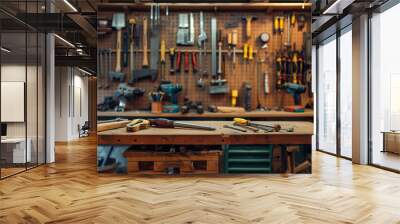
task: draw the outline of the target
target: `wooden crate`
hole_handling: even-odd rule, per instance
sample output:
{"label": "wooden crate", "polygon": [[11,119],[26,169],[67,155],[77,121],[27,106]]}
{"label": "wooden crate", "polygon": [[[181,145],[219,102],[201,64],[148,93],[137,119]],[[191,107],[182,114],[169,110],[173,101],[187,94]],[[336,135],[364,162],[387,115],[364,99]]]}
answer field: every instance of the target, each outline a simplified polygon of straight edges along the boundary
{"label": "wooden crate", "polygon": [[124,155],[128,161],[128,173],[145,174],[166,174],[169,167],[174,167],[172,168],[179,169],[179,174],[217,174],[219,171],[219,159],[221,152],[219,151],[205,151],[181,153],[159,152],[139,152],[129,151],[124,153]]}

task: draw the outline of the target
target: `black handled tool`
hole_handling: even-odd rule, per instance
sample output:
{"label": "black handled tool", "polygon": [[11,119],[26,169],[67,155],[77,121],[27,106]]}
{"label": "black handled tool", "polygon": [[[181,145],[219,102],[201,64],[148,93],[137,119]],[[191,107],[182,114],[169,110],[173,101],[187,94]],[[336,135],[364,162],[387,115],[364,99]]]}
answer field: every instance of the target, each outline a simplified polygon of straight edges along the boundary
{"label": "black handled tool", "polygon": [[225,125],[222,127],[226,128],[238,131],[243,132],[247,132],[247,130],[241,128],[228,125]]}
{"label": "black handled tool", "polygon": [[149,119],[150,123],[150,125],[155,127],[162,128],[176,128],[174,127],[189,128],[194,129],[207,130],[212,131],[217,129],[211,126],[199,125],[188,123],[178,122],[166,119],[160,118],[157,119]]}
{"label": "black handled tool", "polygon": [[170,74],[174,74],[175,72],[175,50],[174,48],[170,48],[169,52],[170,60],[170,71],[169,69]]}

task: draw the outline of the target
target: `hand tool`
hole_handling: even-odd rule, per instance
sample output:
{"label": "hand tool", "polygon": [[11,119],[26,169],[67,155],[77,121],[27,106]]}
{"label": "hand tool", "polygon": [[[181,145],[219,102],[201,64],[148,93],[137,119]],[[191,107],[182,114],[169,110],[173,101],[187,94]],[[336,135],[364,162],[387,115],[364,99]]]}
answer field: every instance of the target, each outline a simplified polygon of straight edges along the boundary
{"label": "hand tool", "polygon": [[236,127],[228,125],[225,125],[222,127],[226,128],[242,132],[247,132],[247,130],[245,129],[243,129],[238,126]]}
{"label": "hand tool", "polygon": [[126,30],[123,34],[123,63],[122,63],[125,68],[128,66],[128,59],[129,53],[128,55],[129,47],[129,32],[127,31]]}
{"label": "hand tool", "polygon": [[187,46],[190,45],[194,45],[194,34],[195,36],[194,29],[194,17],[193,13],[180,13],[182,14],[178,14],[179,25],[178,26],[177,39],[176,43],[179,45],[183,45]]}
{"label": "hand tool", "polygon": [[176,73],[178,73],[178,75],[181,71],[181,64],[182,60],[181,58],[182,56],[180,50],[178,49],[176,53],[177,57],[176,64]]}
{"label": "hand tool", "polygon": [[116,109],[117,112],[121,112],[125,111],[126,106],[128,101],[132,101],[134,99],[138,96],[143,96],[143,95],[145,91],[144,89],[135,87],[131,87],[124,83],[120,83],[117,89],[114,94],[114,95],[118,102],[118,105]]}
{"label": "hand tool", "polygon": [[233,91],[232,89],[231,97],[232,97],[231,101],[232,107],[235,107],[237,105],[238,91],[239,90],[234,89]]}
{"label": "hand tool", "polygon": [[227,39],[228,51],[228,57],[231,57],[232,43],[232,32],[228,32],[227,34],[226,41]]}
{"label": "hand tool", "polygon": [[242,107],[233,107],[221,106],[217,106],[217,111],[223,113],[244,113],[245,111],[246,110]]}
{"label": "hand tool", "polygon": [[246,82],[245,81],[242,85],[241,96],[242,101],[242,105],[245,109],[247,111],[251,111],[252,107],[251,102],[251,98],[252,92],[251,94],[252,87],[250,83]]}
{"label": "hand tool", "polygon": [[181,108],[181,113],[184,114],[189,113],[192,109],[196,110],[196,113],[200,114],[204,113],[204,109],[203,105],[201,101],[197,101],[195,102],[188,99],[190,98],[185,97],[184,100],[183,106]]}
{"label": "hand tool", "polygon": [[161,41],[160,54],[161,72],[161,80],[164,80],[166,71],[165,72],[166,68],[166,60],[165,55],[166,47],[165,40],[163,40]]}
{"label": "hand tool", "polygon": [[[143,31],[142,35],[143,35],[142,41],[143,49],[142,69],[140,69],[134,70],[134,74],[131,81],[129,83],[131,84],[141,79],[147,78],[151,78],[152,81],[155,81],[157,78],[157,67],[156,65],[156,69],[147,68],[149,67],[148,55],[147,51],[148,53],[147,28],[147,19],[145,16],[143,19]],[[157,48],[157,58],[158,56],[158,46]],[[158,41],[157,46],[160,45]]]}
{"label": "hand tool", "polygon": [[193,51],[191,55],[192,69],[193,74],[196,74],[198,71],[198,67],[196,53]]}
{"label": "hand tool", "polygon": [[204,69],[204,62],[203,58],[206,52],[205,51],[205,41],[207,40],[207,36],[205,31],[204,28],[204,18],[203,13],[201,10],[199,17],[200,35],[199,33],[198,40],[198,44],[200,49],[199,56],[199,65],[200,75],[206,75],[208,70]]}
{"label": "hand tool", "polygon": [[298,83],[298,79],[297,75],[298,71],[298,58],[297,51],[294,51],[293,54],[291,62],[292,66],[291,66],[292,68],[293,78],[292,82],[296,84]]}
{"label": "hand tool", "polygon": [[269,34],[266,32],[264,32],[260,34],[259,39],[260,40],[262,44],[261,48],[265,49],[266,48],[268,47],[267,43],[269,42],[270,38]]}
{"label": "hand tool", "polygon": [[187,73],[189,72],[189,53],[190,52],[186,51],[184,53],[184,72]]}
{"label": "hand tool", "polygon": [[243,63],[246,63],[245,70],[246,71],[247,71],[248,57],[249,59],[248,54],[248,49],[249,47],[247,43],[246,42],[243,46]]}
{"label": "hand tool", "polygon": [[150,69],[157,72],[158,70],[159,63],[160,57],[159,59],[160,53],[159,55],[160,41],[160,6],[157,2],[157,4],[152,4],[151,6],[155,5],[153,6],[155,7],[151,7],[151,12],[154,16],[152,21],[151,22],[152,26],[150,30]]}
{"label": "hand tool", "polygon": [[125,127],[129,122],[130,124],[130,120],[116,120],[114,121],[110,121],[105,123],[101,123],[97,124],[97,132],[101,132],[109,130],[121,128]]}
{"label": "hand tool", "polygon": [[168,98],[167,100],[171,102],[173,104],[177,104],[178,100],[176,95],[180,92],[182,91],[182,85],[178,84],[174,84],[170,82],[166,81],[162,83],[161,83],[159,87],[159,90],[165,93],[165,94]]}
{"label": "hand tool", "polygon": [[233,55],[232,64],[233,62],[233,66],[235,69],[236,61],[236,47],[238,43],[238,34],[237,30],[233,30],[232,33],[232,41]]}
{"label": "hand tool", "polygon": [[307,83],[306,82],[304,72],[304,66],[303,51],[298,55],[297,64],[297,68],[299,84]]}
{"label": "hand tool", "polygon": [[266,70],[263,74],[264,80],[264,94],[266,95],[270,93],[269,80],[269,76],[267,71]]}
{"label": "hand tool", "polygon": [[247,17],[242,17],[242,19],[244,19],[246,23],[246,30],[245,35],[246,33],[246,38],[249,39],[251,38],[251,23],[252,21],[257,19],[257,17],[253,16],[245,16]]}
{"label": "hand tool", "polygon": [[288,13],[286,21],[287,25],[286,23],[287,27],[287,39],[285,43],[284,42],[285,48],[286,46],[289,50],[291,46],[290,30],[290,16]]}
{"label": "hand tool", "polygon": [[257,109],[262,109],[261,101],[260,97],[261,87],[261,81],[260,77],[261,71],[261,66],[264,60],[261,56],[259,56],[257,57],[256,70],[256,88],[257,100]]}
{"label": "hand tool", "polygon": [[105,18],[98,18],[97,21],[97,33],[100,37],[101,36],[108,34],[112,32],[112,28],[110,27],[111,23],[111,21],[109,19]]}
{"label": "hand tool", "polygon": [[114,98],[113,96],[106,96],[103,98],[103,102],[98,104],[97,106],[97,110],[100,111],[105,111],[114,110],[114,109],[118,104],[118,103]]}
{"label": "hand tool", "polygon": [[281,126],[279,124],[275,125],[268,125],[255,123],[245,119],[241,118],[234,118],[234,123],[237,124],[245,126],[249,126],[253,127],[267,131],[271,131],[279,132],[281,130]]}
{"label": "hand tool", "polygon": [[304,29],[306,21],[305,15],[303,14],[299,14],[297,20],[298,27],[298,31],[302,31]]}
{"label": "hand tool", "polygon": [[[306,88],[304,85],[297,84],[293,83],[286,83],[281,87],[287,92],[293,96],[293,100],[296,107],[295,111],[292,112],[304,112],[304,108],[305,107],[301,106],[301,96],[300,94],[305,92]],[[290,107],[288,107],[284,109],[286,110],[290,110]]]}
{"label": "hand tool", "polygon": [[150,126],[150,122],[148,120],[142,119],[135,119],[131,121],[126,125],[126,131],[129,132],[136,132],[141,130],[148,129]]}
{"label": "hand tool", "polygon": [[132,80],[134,74],[133,74],[135,67],[135,59],[134,52],[135,38],[136,20],[135,18],[131,18],[129,19],[130,29],[130,65],[130,80]]}
{"label": "hand tool", "polygon": [[179,122],[161,118],[157,118],[159,119],[149,119],[150,123],[150,125],[159,128],[186,128],[203,130],[207,130],[212,131],[216,130],[216,128],[209,126],[193,124],[189,123]]}
{"label": "hand tool", "polygon": [[117,118],[106,120],[99,120],[98,119],[97,124],[103,124],[116,122],[121,121],[126,121],[129,119],[125,119],[123,118],[117,117]]}
{"label": "hand tool", "polygon": [[214,77],[218,76],[217,75],[217,20],[214,16],[212,19],[211,17],[211,75]]}
{"label": "hand tool", "polygon": [[161,102],[163,99],[163,97],[165,93],[160,91],[151,91],[153,92],[149,92],[149,100],[153,102]]}
{"label": "hand tool", "polygon": [[255,132],[259,132],[260,129],[256,128],[257,127],[247,126],[247,125],[234,122],[233,125],[236,126],[241,127],[254,132],[257,133]]}
{"label": "hand tool", "polygon": [[218,68],[217,73],[219,77],[222,75],[222,41],[219,41],[218,44]]}
{"label": "hand tool", "polygon": [[285,18],[282,16],[280,16],[278,17],[279,21],[279,32],[282,34],[284,31],[284,22]]}
{"label": "hand tool", "polygon": [[124,78],[125,74],[121,72],[121,49],[122,33],[122,29],[126,27],[125,14],[123,13],[115,13],[113,14],[112,27],[117,30],[117,34],[116,51],[116,64],[115,71],[110,72],[110,76],[111,76],[113,80],[124,80]]}
{"label": "hand tool", "polygon": [[278,53],[275,60],[276,68],[276,89],[280,90],[281,89],[282,81],[282,61],[280,53]]}
{"label": "hand tool", "polygon": [[175,72],[175,50],[174,48],[170,48],[169,50],[170,62],[170,71],[169,69],[170,74],[174,74]]}
{"label": "hand tool", "polygon": [[280,24],[278,23],[280,23],[278,15],[277,17],[276,15],[273,19],[273,34],[278,34],[280,33],[279,28]]}

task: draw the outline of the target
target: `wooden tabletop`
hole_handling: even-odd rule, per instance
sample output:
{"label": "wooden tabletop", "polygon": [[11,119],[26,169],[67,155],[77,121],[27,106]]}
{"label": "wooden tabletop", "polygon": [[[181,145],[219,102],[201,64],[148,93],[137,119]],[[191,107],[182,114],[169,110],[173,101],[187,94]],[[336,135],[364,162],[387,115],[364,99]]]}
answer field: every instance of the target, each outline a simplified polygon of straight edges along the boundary
{"label": "wooden tabletop", "polygon": [[97,112],[98,117],[134,117],[147,118],[151,117],[174,118],[231,118],[235,117],[254,118],[304,118],[313,119],[313,110],[307,110],[303,113],[292,112],[280,111],[255,111],[243,113],[214,113],[206,112],[202,114],[192,113],[183,114],[179,113],[167,113],[155,114],[148,111],[136,111],[116,112],[112,111],[104,112]]}
{"label": "wooden tabletop", "polygon": [[289,132],[282,130],[279,132],[260,132],[256,133],[251,131],[241,132],[222,127],[227,124],[232,125],[232,121],[183,121],[189,123],[216,127],[216,131],[211,131],[192,129],[175,128],[171,129],[155,128],[154,127],[137,132],[131,133],[126,132],[125,128],[111,130],[98,133],[98,144],[104,145],[108,144],[125,145],[133,145],[137,144],[144,145],[161,145],[174,144],[197,145],[209,145],[232,144],[311,144],[311,137],[313,133],[313,122],[277,122],[255,122],[255,123],[271,125],[276,124],[280,124],[283,129],[290,128],[294,128],[294,132]]}

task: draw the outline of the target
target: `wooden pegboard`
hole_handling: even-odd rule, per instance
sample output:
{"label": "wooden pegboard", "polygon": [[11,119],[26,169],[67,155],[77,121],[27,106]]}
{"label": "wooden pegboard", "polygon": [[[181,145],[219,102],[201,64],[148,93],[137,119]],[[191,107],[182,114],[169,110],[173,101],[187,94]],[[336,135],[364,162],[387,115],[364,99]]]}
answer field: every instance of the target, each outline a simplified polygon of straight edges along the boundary
{"label": "wooden pegboard", "polygon": [[[228,12],[230,11],[216,12],[204,11],[205,29],[208,39],[206,43],[207,54],[204,58],[204,67],[211,73],[211,26],[211,17],[217,17],[218,28],[222,31],[223,38],[234,29],[238,30],[238,42],[237,51],[241,52],[244,43],[250,43],[254,48],[255,53],[254,58],[265,56],[265,63],[257,65],[257,61],[254,60],[248,64],[244,63],[242,57],[242,53],[237,53],[237,65],[233,68],[231,61],[224,53],[225,61],[223,67],[225,67],[223,79],[226,79],[230,90],[239,89],[239,95],[243,82],[250,82],[252,86],[252,108],[255,109],[257,105],[257,92],[259,92],[260,101],[262,105],[270,108],[277,107],[282,99],[284,105],[293,105],[292,95],[286,94],[278,94],[275,87],[276,78],[275,65],[275,60],[276,52],[283,48],[282,44],[287,40],[287,33],[286,23],[282,34],[273,35],[273,18],[278,15],[285,16],[292,11],[269,12],[265,11],[240,12],[236,11]],[[177,82],[183,85],[183,91],[177,95],[181,105],[186,94],[190,100],[197,101],[202,101],[204,105],[231,105],[231,94],[219,95],[210,95],[207,87],[204,91],[196,87],[196,82],[199,78],[199,74],[193,74],[191,66],[190,67],[189,73],[184,73],[183,68],[181,74],[170,75],[168,71],[170,66],[169,58],[167,53],[166,58],[166,74],[164,78],[173,82]],[[178,14],[193,12],[195,21],[195,44],[199,33],[199,11],[170,11],[168,17],[161,10],[161,40],[166,40],[166,48],[177,48],[182,51],[189,50],[198,50],[197,45],[191,46],[176,46],[176,35],[178,24]],[[145,95],[136,99],[129,103],[127,109],[132,110],[137,110],[148,109],[150,104],[147,93],[159,85],[160,79],[160,71],[156,82],[152,82],[149,80],[142,80],[134,84],[135,87],[145,88],[146,92]],[[298,12],[306,15],[306,24],[304,30],[298,30],[297,25],[291,29],[291,40],[292,46],[296,46],[296,50],[301,50],[303,43],[303,32],[309,32],[310,28],[310,20],[309,9],[302,12]],[[244,20],[239,22],[239,28],[226,29],[224,27],[225,22],[233,20],[240,20],[242,16],[248,16],[255,16],[258,18],[252,24],[252,36],[249,40],[245,40],[244,34],[245,30],[245,24]],[[98,38],[98,48],[109,48],[113,49],[112,71],[115,69],[115,59],[116,31],[109,34]],[[98,103],[102,102],[104,97],[113,95],[119,83],[110,83],[110,89],[98,89]],[[149,12],[141,11],[131,11],[125,15],[127,19],[135,17],[141,23],[143,17],[146,17],[150,23]],[[270,36],[267,50],[261,49],[261,45],[258,40],[259,35],[263,32],[267,32]],[[269,74],[269,84],[270,94],[264,94],[264,80],[260,78],[262,72]],[[137,69],[142,63],[142,43],[140,43],[140,47],[135,55],[135,63]],[[112,19],[113,12],[109,11],[99,11],[98,17]],[[309,100],[309,93],[302,94],[303,103]],[[123,72],[129,75],[130,67],[123,68]],[[208,85],[211,78],[211,74],[205,79]],[[225,41],[223,45],[223,50],[229,49]],[[263,82],[259,85],[257,85],[259,79]],[[100,84],[102,81],[102,77],[98,78]],[[257,90],[259,86],[261,89]]]}

